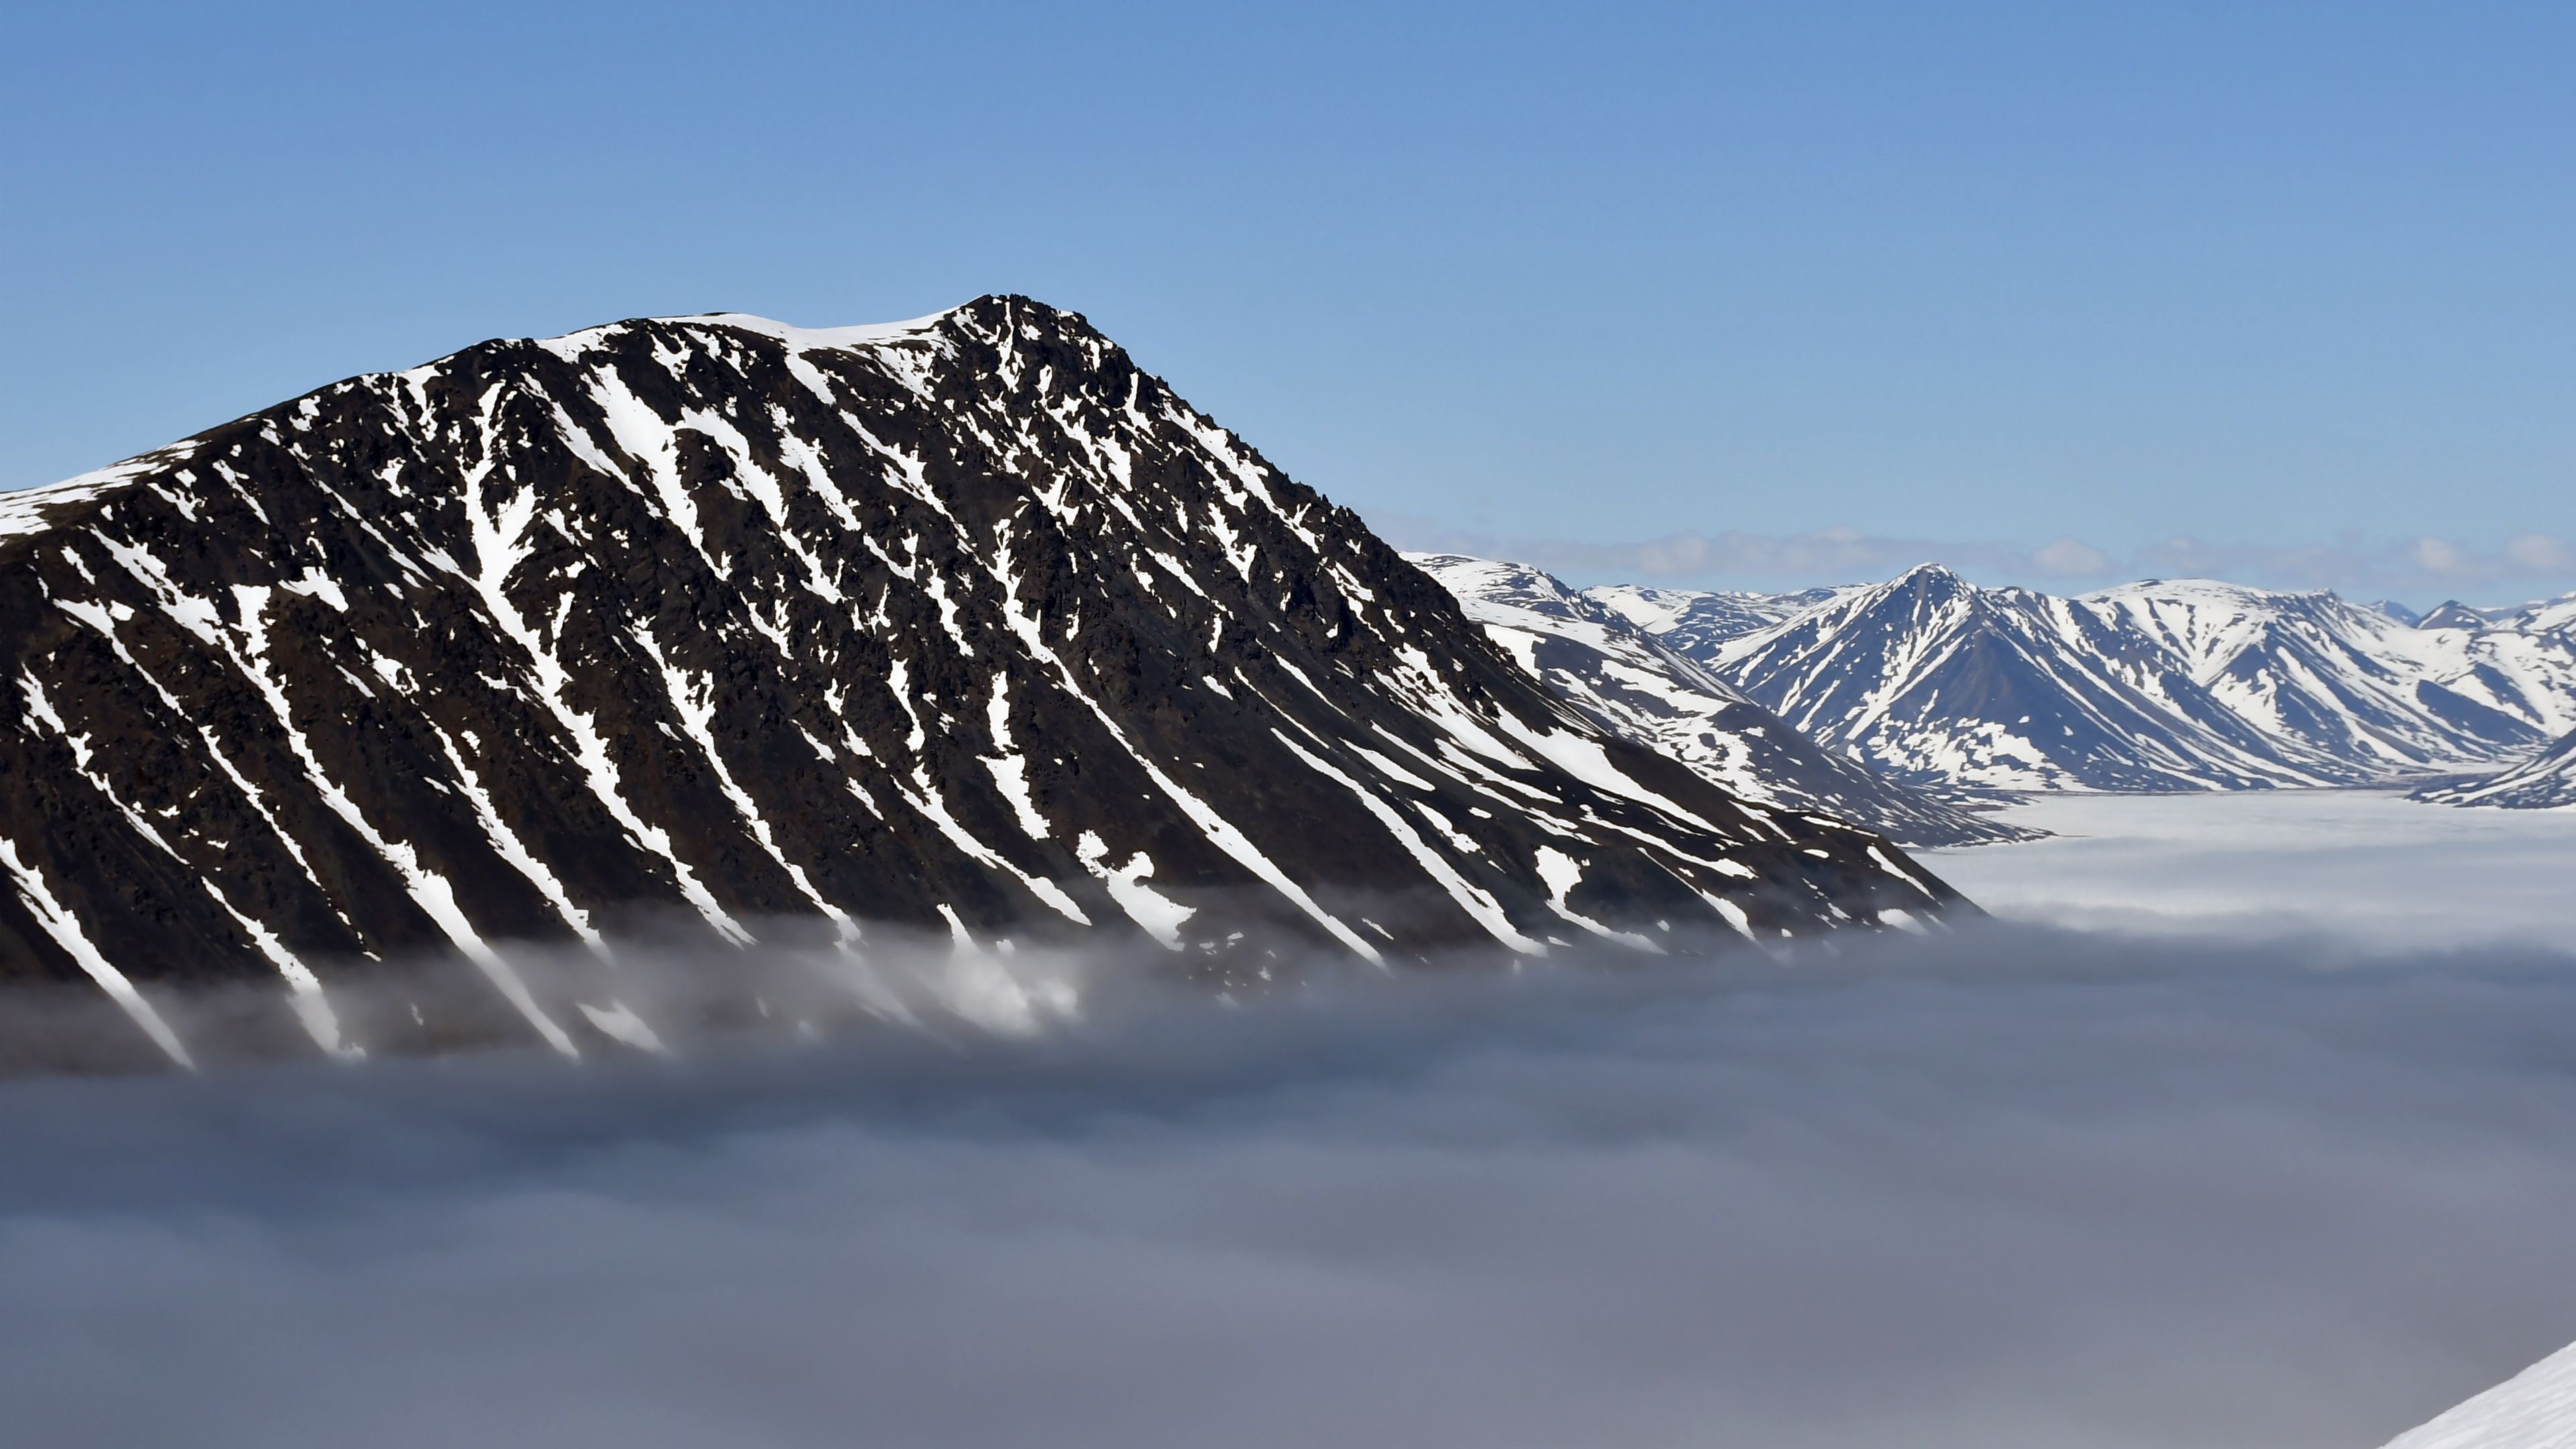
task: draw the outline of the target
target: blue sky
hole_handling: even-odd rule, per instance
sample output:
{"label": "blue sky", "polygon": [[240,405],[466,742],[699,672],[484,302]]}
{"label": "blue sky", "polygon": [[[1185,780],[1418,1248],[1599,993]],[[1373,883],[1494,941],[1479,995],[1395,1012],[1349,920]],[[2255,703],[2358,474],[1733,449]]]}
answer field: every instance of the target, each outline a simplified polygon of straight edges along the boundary
{"label": "blue sky", "polygon": [[2152,571],[2492,601],[2576,589],[2576,9],[2561,6],[1816,4],[1751,7],[205,6],[15,6],[1,23],[0,487],[64,477],[356,371],[408,365],[492,335],[547,334],[627,315],[745,309],[814,325],[918,315],[987,291],[1021,291],[1083,312],[1278,462],[1407,542],[1458,542],[1531,556],[1579,575],[1762,586],[1874,575],[1934,556],[1981,578],[2079,586]]}

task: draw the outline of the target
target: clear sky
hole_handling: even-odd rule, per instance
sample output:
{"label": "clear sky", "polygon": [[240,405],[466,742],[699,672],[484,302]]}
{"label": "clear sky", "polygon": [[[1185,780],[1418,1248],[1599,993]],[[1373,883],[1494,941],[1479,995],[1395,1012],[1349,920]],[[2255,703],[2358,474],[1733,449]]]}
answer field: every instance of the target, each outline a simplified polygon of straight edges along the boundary
{"label": "clear sky", "polygon": [[2154,571],[2497,601],[2576,588],[2576,15],[2567,4],[1794,4],[1657,6],[321,5],[13,5],[0,36],[0,487],[71,475],[354,372],[408,365],[493,335],[547,334],[624,316],[744,309],[815,326],[918,315],[993,290],[1079,309],[1277,462],[1409,543],[1457,541],[1538,558],[1576,574],[1754,586],[1875,575],[1933,556],[1980,577],[2081,586]]}

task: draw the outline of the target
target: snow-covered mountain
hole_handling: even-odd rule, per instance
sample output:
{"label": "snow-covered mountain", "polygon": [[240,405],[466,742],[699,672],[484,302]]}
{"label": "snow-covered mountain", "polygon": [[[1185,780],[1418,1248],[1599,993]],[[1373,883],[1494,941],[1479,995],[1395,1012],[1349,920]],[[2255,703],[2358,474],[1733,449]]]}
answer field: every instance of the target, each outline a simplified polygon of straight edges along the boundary
{"label": "snow-covered mountain", "polygon": [[1653,608],[1661,591],[1624,590],[1621,604],[1571,590],[1552,576],[1531,567],[1448,554],[1411,554],[1406,557],[1455,594],[1473,620],[1553,691],[1614,731],[1658,749],[1741,797],[1860,823],[1909,845],[1936,846],[2031,838],[2030,833],[1885,778],[1850,758],[1826,751],[1665,642],[1714,613],[1709,601],[1738,597],[1704,594],[1657,618],[1674,621],[1660,641],[1632,622],[1635,612]]}
{"label": "snow-covered mountain", "polygon": [[2415,620],[2418,627],[2427,629],[2452,628],[2479,630],[2498,627],[2517,633],[2546,633],[2576,626],[2576,594],[2518,606],[2478,608],[2448,599]]}
{"label": "snow-covered mountain", "polygon": [[[384,960],[456,951],[482,968],[523,1029],[568,1051],[606,1018],[620,933],[701,939],[719,957],[783,919],[828,922],[854,954],[879,921],[990,943],[1123,937],[1217,979],[1260,979],[1294,950],[1396,961],[1472,945],[1526,952],[1602,936],[1646,947],[1697,926],[1764,937],[1847,922],[1906,922],[1955,898],[1871,833],[1735,796],[1560,704],[1353,516],[1285,477],[1072,313],[996,296],[915,323],[812,332],[742,315],[631,321],[548,340],[494,340],[413,370],[353,378],[81,479],[0,499],[0,625],[15,708],[0,715],[0,977],[96,981],[174,1058],[187,1048],[152,1000],[163,984],[266,979],[317,1043],[348,1046],[328,988]],[[494,942],[594,942],[601,997],[549,1001]]]}
{"label": "snow-covered mountain", "polygon": [[2576,1449],[2576,1345],[2571,1345],[2501,1384],[2483,1392],[2388,1443],[2383,1449]]}
{"label": "snow-covered mountain", "polygon": [[2569,733],[2521,763],[2496,774],[2465,782],[2447,782],[2417,791],[2414,798],[2434,803],[2528,809],[2576,808],[2576,732]]}
{"label": "snow-covered mountain", "polygon": [[1727,594],[1700,612],[1677,591],[1596,590],[1598,596],[1829,748],[1849,749],[1904,779],[1999,789],[2154,791],[2396,783],[2499,766],[2576,726],[2576,599],[2486,617],[2459,610],[2415,627],[2388,612],[2323,593],[2279,593],[2208,581],[2149,581],[2068,599],[2017,588],[1983,589],[1929,564],[1888,582],[1781,599],[1769,606]]}
{"label": "snow-covered mountain", "polygon": [[1584,590],[1585,596],[1609,608],[1636,627],[1685,655],[1707,659],[1724,642],[1782,622],[1834,597],[1836,590],[1824,589],[1777,595],[1746,592],[1677,590],[1616,584]]}

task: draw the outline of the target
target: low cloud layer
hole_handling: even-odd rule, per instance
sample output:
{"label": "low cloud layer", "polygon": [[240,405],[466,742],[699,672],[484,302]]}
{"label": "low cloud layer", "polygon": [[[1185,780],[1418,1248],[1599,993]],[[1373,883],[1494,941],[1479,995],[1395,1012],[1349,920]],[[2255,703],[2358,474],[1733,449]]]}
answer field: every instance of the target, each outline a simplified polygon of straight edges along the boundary
{"label": "low cloud layer", "polygon": [[1028,1035],[867,1030],[812,1047],[570,1067],[534,1055],[0,1084],[0,1391],[16,1441],[54,1445],[1023,1445],[1567,1445],[2250,1446],[2366,1449],[2576,1335],[2576,959],[2516,948],[2441,955],[1998,926],[1775,963],[1729,957],[1638,970],[1342,982],[1242,1006],[1095,991],[1080,1017]]}
{"label": "low cloud layer", "polygon": [[2042,924],[2149,934],[2228,935],[2242,942],[2287,937],[2334,938],[2355,951],[2401,953],[2468,947],[2550,946],[2576,938],[2576,899],[2567,886],[2576,868],[2576,812],[2467,809],[2414,802],[2392,791],[2280,790],[2205,795],[2111,796],[2068,793],[2035,797],[2010,813],[2013,823],[2050,832],[2046,838],[2022,844],[1923,852],[1924,863],[1990,912]]}
{"label": "low cloud layer", "polygon": [[1371,520],[1392,542],[1405,549],[1456,552],[1530,563],[1584,582],[1619,581],[1760,589],[1871,581],[1928,561],[1943,564],[1985,582],[2079,589],[2149,577],[2209,577],[2265,587],[2335,590],[2359,598],[2399,597],[2427,603],[2454,596],[2477,602],[2510,602],[2576,587],[2576,542],[2537,530],[2514,535],[2498,547],[2480,547],[2428,536],[2375,540],[2353,537],[2306,545],[2241,545],[2178,535],[2142,548],[2116,550],[2066,536],[2037,544],[1879,536],[1844,526],[1793,534],[1681,531],[1650,540],[1608,544],[1510,537],[1448,527],[1426,518],[1391,513]]}

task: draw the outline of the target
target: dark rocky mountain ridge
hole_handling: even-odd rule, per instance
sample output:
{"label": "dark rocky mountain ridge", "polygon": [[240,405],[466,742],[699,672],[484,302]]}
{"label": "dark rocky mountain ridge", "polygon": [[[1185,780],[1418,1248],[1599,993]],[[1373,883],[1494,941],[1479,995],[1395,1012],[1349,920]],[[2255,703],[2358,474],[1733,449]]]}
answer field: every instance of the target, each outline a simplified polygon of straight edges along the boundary
{"label": "dark rocky mountain ridge", "polygon": [[[453,951],[477,964],[524,1030],[572,1052],[616,1019],[616,937],[700,937],[718,960],[781,920],[822,923],[854,960],[883,925],[993,946],[1115,937],[1216,981],[1257,981],[1301,950],[1393,961],[1611,937],[1647,949],[1697,928],[1764,938],[1853,922],[1911,924],[1956,898],[1872,833],[1737,799],[1558,703],[1353,516],[1286,478],[1073,314],[994,296],[914,324],[813,332],[739,316],[631,321],[550,340],[494,340],[410,371],[356,377],[70,483],[0,498],[0,611],[18,703],[0,744],[0,980],[97,982],[173,1057],[187,1054],[152,998],[177,984],[283,980],[289,1018],[325,1048],[410,1048],[441,1039],[434,1019],[352,1040],[331,992],[392,960]],[[563,1001],[519,978],[499,942],[590,942],[599,984]]]}

